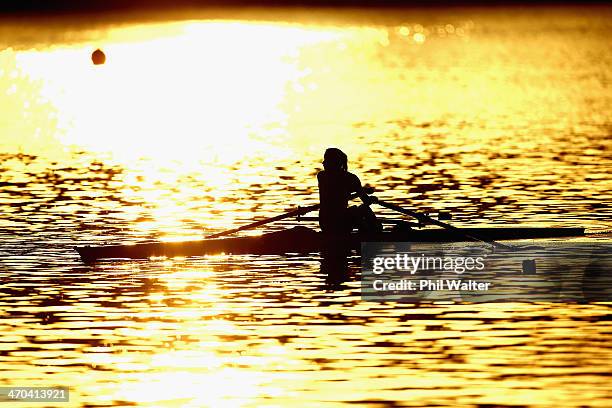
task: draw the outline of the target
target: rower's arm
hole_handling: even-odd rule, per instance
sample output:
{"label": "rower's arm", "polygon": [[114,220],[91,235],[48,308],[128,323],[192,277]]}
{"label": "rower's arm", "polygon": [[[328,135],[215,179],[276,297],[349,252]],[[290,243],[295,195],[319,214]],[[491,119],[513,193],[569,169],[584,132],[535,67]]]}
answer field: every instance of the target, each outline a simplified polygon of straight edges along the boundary
{"label": "rower's arm", "polygon": [[369,205],[371,204],[370,199],[370,198],[364,188],[360,186],[360,188],[358,192],[358,195],[361,200],[364,204]]}
{"label": "rower's arm", "polygon": [[369,205],[375,202],[375,198],[368,196],[373,193],[373,188],[369,187],[363,187],[359,178],[355,177],[356,178],[357,194],[364,204]]}
{"label": "rower's arm", "polygon": [[369,206],[369,205],[374,204],[378,202],[378,198],[372,195],[368,195],[368,194],[372,194],[374,191],[374,189],[370,187],[366,188],[362,188],[361,193],[359,196],[363,202],[365,204]]}

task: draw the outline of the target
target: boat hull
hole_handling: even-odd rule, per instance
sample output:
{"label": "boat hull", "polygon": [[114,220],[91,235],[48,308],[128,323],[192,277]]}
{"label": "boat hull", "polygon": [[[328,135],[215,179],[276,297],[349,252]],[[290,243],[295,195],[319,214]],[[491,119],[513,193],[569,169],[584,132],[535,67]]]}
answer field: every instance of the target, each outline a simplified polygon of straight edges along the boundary
{"label": "boat hull", "polygon": [[[213,255],[222,254],[250,254],[259,255],[268,254],[305,253],[319,252],[325,249],[359,249],[362,242],[455,242],[468,240],[461,234],[443,229],[429,229],[400,232],[388,232],[376,234],[352,234],[348,236],[329,236],[304,227],[296,227],[292,229],[251,237],[226,238],[179,242],[161,242],[127,245],[101,246],[83,246],[75,248],[85,263],[92,263],[99,259],[143,259],[159,256],[167,257]],[[584,228],[540,228],[507,227],[503,228],[462,228],[464,233],[492,240],[533,239],[577,236],[584,235]]]}

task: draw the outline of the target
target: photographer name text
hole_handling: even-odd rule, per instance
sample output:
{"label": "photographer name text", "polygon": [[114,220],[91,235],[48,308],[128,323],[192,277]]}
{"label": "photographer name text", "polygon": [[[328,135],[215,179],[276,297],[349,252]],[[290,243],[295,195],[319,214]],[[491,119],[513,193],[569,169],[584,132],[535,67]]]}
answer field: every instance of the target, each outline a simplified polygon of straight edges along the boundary
{"label": "photographer name text", "polygon": [[373,282],[372,286],[374,290],[379,291],[445,291],[449,290],[468,291],[488,291],[491,284],[490,282],[481,282],[473,280],[449,279],[440,279],[436,280],[426,279],[413,280],[405,279],[388,281],[379,279]]}

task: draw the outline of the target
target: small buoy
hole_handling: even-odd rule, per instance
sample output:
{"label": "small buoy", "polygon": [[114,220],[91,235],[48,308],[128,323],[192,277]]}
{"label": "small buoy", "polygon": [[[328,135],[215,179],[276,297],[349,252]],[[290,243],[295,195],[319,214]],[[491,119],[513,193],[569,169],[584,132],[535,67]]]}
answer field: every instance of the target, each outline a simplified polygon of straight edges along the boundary
{"label": "small buoy", "polygon": [[91,58],[94,65],[100,65],[104,64],[106,60],[106,56],[104,52],[99,49],[97,49],[92,53]]}

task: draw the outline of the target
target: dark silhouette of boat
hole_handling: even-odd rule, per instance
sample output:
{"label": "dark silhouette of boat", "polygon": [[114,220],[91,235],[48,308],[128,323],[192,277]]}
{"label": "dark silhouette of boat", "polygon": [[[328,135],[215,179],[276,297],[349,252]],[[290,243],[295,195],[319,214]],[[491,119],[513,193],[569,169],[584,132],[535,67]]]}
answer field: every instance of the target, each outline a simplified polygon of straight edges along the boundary
{"label": "dark silhouette of boat", "polygon": [[359,249],[362,242],[441,242],[468,241],[470,236],[485,237],[490,240],[538,239],[543,238],[572,237],[584,235],[584,228],[562,227],[523,227],[463,228],[459,231],[437,228],[364,234],[358,232],[342,235],[325,234],[302,226],[298,226],[293,228],[256,236],[207,239],[179,242],[160,242],[104,246],[80,246],[75,248],[85,263],[92,263],[99,259],[144,259],[152,257],[198,256],[222,254],[252,254],[256,255],[271,254],[314,253],[333,250],[342,251]]}

